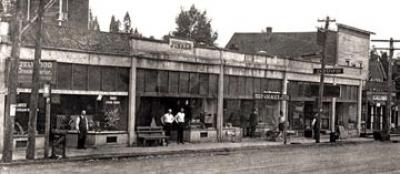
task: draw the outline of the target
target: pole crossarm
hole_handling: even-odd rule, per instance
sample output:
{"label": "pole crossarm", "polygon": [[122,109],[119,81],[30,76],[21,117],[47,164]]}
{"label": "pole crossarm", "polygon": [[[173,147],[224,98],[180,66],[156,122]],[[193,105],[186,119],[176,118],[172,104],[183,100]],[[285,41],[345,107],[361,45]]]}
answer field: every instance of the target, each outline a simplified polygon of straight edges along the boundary
{"label": "pole crossarm", "polygon": [[[36,9],[36,13],[37,13],[33,18],[29,20],[27,24],[22,28],[20,35],[23,35],[23,33],[32,27],[32,26],[39,17],[38,11]],[[44,8],[44,12],[45,12],[53,6],[56,2],[56,0],[51,0],[46,4],[45,4]]]}
{"label": "pole crossarm", "polygon": [[[379,39],[374,39],[370,41],[374,42],[391,42],[391,40]],[[392,42],[400,42],[400,40],[392,40]]]}

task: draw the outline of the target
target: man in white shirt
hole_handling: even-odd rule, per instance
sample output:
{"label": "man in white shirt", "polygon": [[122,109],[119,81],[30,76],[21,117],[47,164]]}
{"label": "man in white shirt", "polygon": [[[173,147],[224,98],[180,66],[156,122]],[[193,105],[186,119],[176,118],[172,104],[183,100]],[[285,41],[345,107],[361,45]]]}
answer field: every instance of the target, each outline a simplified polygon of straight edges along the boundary
{"label": "man in white shirt", "polygon": [[[168,112],[164,114],[161,118],[161,122],[164,128],[165,134],[165,135],[170,136],[172,124],[174,120],[174,116],[172,114],[172,109],[168,109]],[[167,138],[166,142],[167,141],[166,143],[168,144],[169,142]]]}
{"label": "man in white shirt", "polygon": [[177,141],[178,145],[180,143],[184,144],[183,139],[183,135],[185,120],[185,115],[184,110],[185,109],[181,108],[181,111],[176,114],[175,119],[176,122],[178,126],[177,135]]}

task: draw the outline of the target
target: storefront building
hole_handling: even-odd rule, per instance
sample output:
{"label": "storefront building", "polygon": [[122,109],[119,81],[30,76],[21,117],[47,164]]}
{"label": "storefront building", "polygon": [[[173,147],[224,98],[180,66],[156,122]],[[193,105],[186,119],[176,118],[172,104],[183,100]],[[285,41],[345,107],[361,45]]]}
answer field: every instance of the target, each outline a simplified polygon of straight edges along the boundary
{"label": "storefront building", "polygon": [[[258,108],[261,127],[267,129],[276,128],[280,110],[288,118],[292,129],[304,130],[309,124],[309,115],[314,109],[315,97],[307,91],[319,82],[319,74],[314,74],[313,70],[320,67],[320,63],[258,54],[248,54],[222,49],[194,47],[190,41],[174,40],[168,43],[162,41],[131,37],[127,34],[75,31],[58,27],[54,29],[48,29],[42,53],[42,61],[53,61],[55,66],[51,95],[51,126],[60,129],[71,129],[70,146],[74,145],[74,132],[71,125],[81,110],[86,110],[91,121],[89,142],[92,146],[107,144],[136,145],[136,126],[161,126],[160,118],[170,107],[175,114],[180,108],[185,108],[187,127],[185,131],[185,141],[194,142],[213,142],[225,140],[230,126],[243,128],[238,130],[240,134],[245,133],[249,115],[254,108]],[[339,63],[335,65],[328,65],[327,68],[339,67],[343,69],[343,74],[326,75],[326,84],[339,87],[341,93],[324,101],[330,117],[335,116],[349,127],[353,127],[356,131],[360,128],[361,110],[361,92],[369,69],[362,63],[352,66]],[[26,132],[27,122],[27,115],[25,107],[29,105],[29,88],[20,84],[18,98],[21,108],[16,118],[21,126],[22,132]],[[5,80],[7,61],[11,48],[6,36],[0,45],[1,81]],[[362,50],[368,50],[370,37],[363,33],[362,38],[353,35],[360,32],[347,29],[340,37],[346,38],[347,42],[342,44],[347,48],[348,40],[360,39]],[[34,51],[30,44],[26,44],[21,50],[21,59],[33,61]],[[43,132],[43,103],[39,108],[38,135]],[[0,104],[4,105],[6,94],[6,83],[0,83]],[[353,55],[352,50],[338,51],[338,61],[349,55]],[[4,107],[0,107],[0,124],[4,124]],[[27,35],[26,43],[32,43],[32,35]],[[3,127],[0,127],[0,139],[3,140]],[[329,120],[323,123],[327,129],[331,124]],[[358,60],[363,60],[362,54]]]}

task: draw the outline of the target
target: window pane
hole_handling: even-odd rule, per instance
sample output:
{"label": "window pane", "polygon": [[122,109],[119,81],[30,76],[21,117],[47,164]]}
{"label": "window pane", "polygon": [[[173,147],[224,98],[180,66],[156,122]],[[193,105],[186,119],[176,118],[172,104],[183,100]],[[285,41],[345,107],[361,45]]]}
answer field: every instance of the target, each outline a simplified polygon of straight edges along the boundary
{"label": "window pane", "polygon": [[209,82],[209,75],[207,74],[201,73],[199,77],[200,81],[200,95],[208,95],[209,85],[208,80]]}
{"label": "window pane", "polygon": [[158,72],[159,78],[159,80],[160,92],[167,93],[168,93],[168,87],[169,87],[168,83],[169,79],[168,75],[168,71],[160,71]]}
{"label": "window pane", "polygon": [[87,71],[87,67],[88,66],[84,65],[73,64],[72,67],[72,89],[77,90],[86,90],[87,88],[87,78],[88,74]]}
{"label": "window pane", "polygon": [[190,73],[190,93],[193,94],[199,94],[199,89],[200,85],[199,80],[199,73]]}
{"label": "window pane", "polygon": [[71,83],[72,77],[71,64],[58,63],[58,74],[57,72],[58,80],[58,89],[71,89]]}
{"label": "window pane", "polygon": [[115,81],[116,77],[115,72],[115,68],[111,67],[101,67],[101,89],[104,91],[114,91],[115,89],[114,84],[115,86]]}
{"label": "window pane", "polygon": [[88,89],[90,90],[94,90],[96,91],[100,90],[101,82],[101,71],[100,67],[96,66],[89,66],[88,68],[89,74],[89,78],[88,76],[89,82],[88,86],[89,85]]}
{"label": "window pane", "polygon": [[189,93],[189,73],[184,72],[180,72],[179,81],[179,93],[187,93],[185,94]]}

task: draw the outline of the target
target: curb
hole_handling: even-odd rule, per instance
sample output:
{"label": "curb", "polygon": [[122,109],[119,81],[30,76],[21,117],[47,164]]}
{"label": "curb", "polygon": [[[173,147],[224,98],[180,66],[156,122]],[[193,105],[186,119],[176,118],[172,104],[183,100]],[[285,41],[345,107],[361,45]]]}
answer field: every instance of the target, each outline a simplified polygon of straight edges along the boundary
{"label": "curb", "polygon": [[252,145],[237,147],[224,147],[208,149],[191,150],[174,150],[158,152],[142,152],[124,153],[102,154],[97,154],[80,156],[76,156],[58,159],[47,159],[25,160],[17,160],[10,163],[1,163],[0,161],[0,166],[13,166],[35,164],[39,165],[42,164],[60,163],[71,162],[90,161],[97,160],[97,161],[104,160],[115,160],[131,158],[147,157],[156,156],[181,155],[191,154],[222,153],[231,153],[243,151],[262,150],[274,150],[284,148],[296,148],[328,146],[354,145],[371,143],[376,141],[343,141],[341,142],[332,143],[328,142],[322,142],[318,144],[314,143],[296,144],[291,144],[283,145],[285,144],[273,145]]}

